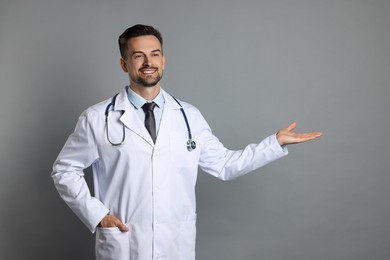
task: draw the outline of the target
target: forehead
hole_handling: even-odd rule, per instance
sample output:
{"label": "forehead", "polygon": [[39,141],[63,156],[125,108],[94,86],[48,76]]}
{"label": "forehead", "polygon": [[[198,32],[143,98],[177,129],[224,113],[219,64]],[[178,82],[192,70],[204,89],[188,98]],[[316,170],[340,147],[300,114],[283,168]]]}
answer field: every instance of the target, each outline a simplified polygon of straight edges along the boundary
{"label": "forehead", "polygon": [[158,39],[153,35],[147,35],[145,36],[140,36],[132,38],[128,40],[128,49],[130,54],[135,51],[148,52],[156,50],[161,50],[161,45]]}

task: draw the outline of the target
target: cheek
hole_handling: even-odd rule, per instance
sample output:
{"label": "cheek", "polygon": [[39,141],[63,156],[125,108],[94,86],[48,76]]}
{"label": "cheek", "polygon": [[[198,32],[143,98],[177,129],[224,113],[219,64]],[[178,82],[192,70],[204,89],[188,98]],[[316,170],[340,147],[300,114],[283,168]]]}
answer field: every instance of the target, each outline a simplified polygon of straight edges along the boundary
{"label": "cheek", "polygon": [[141,66],[138,62],[134,62],[128,65],[131,67],[129,67],[129,71],[136,72],[134,73],[138,72],[138,70]]}

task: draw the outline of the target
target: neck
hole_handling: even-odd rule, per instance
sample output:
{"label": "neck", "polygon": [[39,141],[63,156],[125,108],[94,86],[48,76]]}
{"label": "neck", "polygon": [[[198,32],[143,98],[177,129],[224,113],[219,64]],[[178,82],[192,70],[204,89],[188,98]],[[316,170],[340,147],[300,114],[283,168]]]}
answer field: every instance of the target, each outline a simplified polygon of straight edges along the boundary
{"label": "neck", "polygon": [[160,85],[158,84],[154,86],[150,87],[139,86],[135,84],[131,84],[130,87],[133,91],[142,97],[147,100],[152,100],[159,94],[160,90]]}

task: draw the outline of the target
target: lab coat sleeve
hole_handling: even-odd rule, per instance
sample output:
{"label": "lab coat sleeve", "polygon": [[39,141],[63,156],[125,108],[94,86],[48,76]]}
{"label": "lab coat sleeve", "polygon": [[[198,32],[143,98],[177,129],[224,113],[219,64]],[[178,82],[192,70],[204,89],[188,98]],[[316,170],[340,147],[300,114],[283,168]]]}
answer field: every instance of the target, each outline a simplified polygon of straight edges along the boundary
{"label": "lab coat sleeve", "polygon": [[281,147],[276,138],[276,133],[266,138],[258,144],[249,144],[244,149],[235,151],[227,149],[212,133],[210,128],[204,120],[204,127],[201,132],[201,137],[203,146],[201,151],[199,165],[202,170],[214,176],[223,180],[231,180],[257,169],[288,154],[288,151],[286,147]]}
{"label": "lab coat sleeve", "polygon": [[51,175],[55,185],[59,193],[62,198],[72,210],[88,228],[91,232],[95,232],[96,227],[101,220],[109,211],[97,198],[92,197],[87,184],[84,178],[84,174],[83,170],[91,165],[94,161],[98,159],[98,154],[94,136],[89,119],[88,113],[84,112],[80,117],[75,129],[68,139],[53,165],[53,170]]}

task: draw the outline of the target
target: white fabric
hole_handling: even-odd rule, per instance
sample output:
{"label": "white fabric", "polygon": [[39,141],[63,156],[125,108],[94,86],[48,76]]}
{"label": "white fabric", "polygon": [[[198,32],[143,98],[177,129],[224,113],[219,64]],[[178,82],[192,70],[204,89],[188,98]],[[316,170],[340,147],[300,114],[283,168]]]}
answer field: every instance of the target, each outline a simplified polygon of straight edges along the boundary
{"label": "white fabric", "polygon": [[[164,259],[175,260],[195,260],[196,214],[195,189],[198,166],[208,173],[223,180],[230,180],[256,169],[287,154],[287,150],[283,149],[278,143],[275,135],[266,138],[259,144],[252,144],[239,151],[232,151],[225,148],[212,133],[208,125],[198,110],[185,102],[181,102],[188,118],[194,140],[197,144],[197,148],[189,153],[186,147],[188,132],[179,106],[170,95],[163,91],[165,102],[159,133],[155,144],[130,103],[124,89],[117,97],[114,111],[110,113],[110,139],[115,143],[122,139],[122,123],[126,128],[126,140],[122,146],[113,146],[107,141],[104,112],[111,99],[102,102],[87,109],[80,117],[74,132],[67,141],[54,164],[52,177],[60,195],[91,232],[96,232],[96,259],[135,260]],[[98,224],[107,213],[115,216],[128,225],[130,232],[121,233],[118,228],[96,228]],[[83,176],[83,170],[91,164],[93,168],[95,198],[92,197]],[[120,110],[124,110],[123,116]]]}

